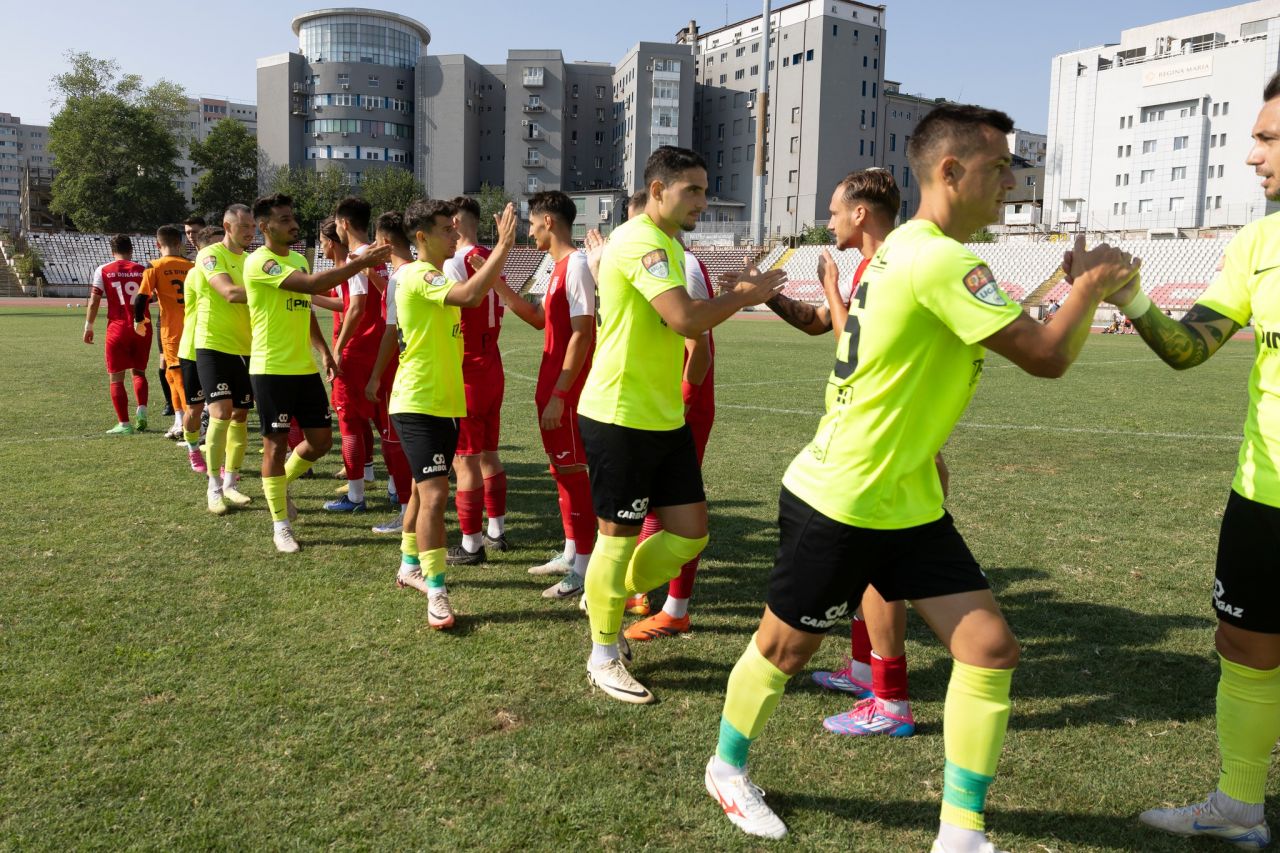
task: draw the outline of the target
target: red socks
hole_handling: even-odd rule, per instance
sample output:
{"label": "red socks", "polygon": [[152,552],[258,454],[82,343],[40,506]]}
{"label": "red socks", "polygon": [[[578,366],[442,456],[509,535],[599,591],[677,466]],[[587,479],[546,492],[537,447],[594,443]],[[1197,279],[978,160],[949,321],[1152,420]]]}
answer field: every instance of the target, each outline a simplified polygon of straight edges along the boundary
{"label": "red socks", "polygon": [[287,441],[288,448],[292,450],[302,443],[304,439],[304,434],[302,429],[296,420],[291,420],[289,430]]}
{"label": "red socks", "polygon": [[506,515],[507,503],[507,477],[504,471],[484,479],[483,483],[484,503],[485,512],[488,518],[498,518]]}
{"label": "red socks", "polygon": [[484,502],[484,490],[482,489],[458,490],[455,494],[455,501],[460,532],[465,535],[478,535],[481,531]]}
{"label": "red socks", "polygon": [[700,556],[694,558],[682,566],[680,574],[669,583],[668,595],[678,599],[690,599],[698,569]]}
{"label": "red socks", "polygon": [[906,657],[884,658],[873,654],[871,660],[873,694],[879,699],[889,701],[909,701]]}
{"label": "red socks", "polygon": [[398,438],[391,439],[384,435],[381,442],[382,453],[389,475],[395,484],[397,500],[402,507],[408,504],[414,488],[411,477],[408,462]]}
{"label": "red socks", "polygon": [[130,421],[128,414],[128,400],[122,379],[121,381],[110,382],[109,387],[110,398],[119,423],[129,423]]}
{"label": "red socks", "polygon": [[363,467],[374,464],[374,444],[373,433],[371,423],[368,418],[361,418],[361,428],[360,435],[363,445],[365,456],[361,474],[363,477]]}
{"label": "red socks", "polygon": [[650,512],[646,515],[639,535],[638,542],[642,542],[659,532],[663,529],[661,523],[658,519],[655,513]]}
{"label": "red socks", "polygon": [[865,621],[855,616],[851,623],[851,658],[858,663],[871,664],[872,647]]}
{"label": "red socks", "polygon": [[551,473],[556,483],[558,501],[565,540],[574,540],[572,522],[573,511],[571,497],[566,479],[566,475],[562,475],[551,467]]}
{"label": "red socks", "polygon": [[342,434],[341,439],[341,454],[348,480],[363,479],[365,453],[361,436],[357,434]]}
{"label": "red socks", "polygon": [[[139,407],[148,405],[148,381],[145,375],[133,374],[133,385],[136,403]],[[123,385],[121,389],[123,394]],[[127,421],[127,417],[123,419]]]}
{"label": "red socks", "polygon": [[589,476],[585,471],[567,474],[554,472],[560,497],[561,512],[567,539],[572,539],[578,554],[583,555],[592,553],[596,537],[597,527],[591,496]]}

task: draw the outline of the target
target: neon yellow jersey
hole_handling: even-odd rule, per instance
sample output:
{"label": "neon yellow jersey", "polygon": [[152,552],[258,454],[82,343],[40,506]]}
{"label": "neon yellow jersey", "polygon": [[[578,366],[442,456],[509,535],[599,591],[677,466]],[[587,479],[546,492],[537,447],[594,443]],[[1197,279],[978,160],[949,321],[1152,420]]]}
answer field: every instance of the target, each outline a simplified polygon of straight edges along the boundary
{"label": "neon yellow jersey", "polygon": [[646,430],[665,431],[677,429],[685,423],[681,390],[685,339],[667,325],[649,302],[666,291],[686,286],[684,251],[678,241],[664,233],[644,214],[613,230],[601,261],[598,288],[599,324],[592,364],[580,398],[578,413],[599,422]]}
{"label": "neon yellow jersey", "polygon": [[787,489],[824,515],[849,525],[877,529],[899,529],[926,524],[943,516],[943,494],[933,462],[974,393],[984,365],[985,349],[978,343],[1015,320],[1022,310],[1002,292],[984,263],[928,220],[912,220],[892,232],[868,265],[853,298],[846,327],[837,343],[836,364],[826,387],[826,409],[813,440],[793,461],[782,480]]}
{"label": "neon yellow jersey", "polygon": [[277,255],[264,245],[249,255],[245,263],[244,277],[252,331],[252,349],[250,357],[250,373],[256,375],[310,375],[318,372],[311,350],[310,333],[312,312],[310,295],[281,289],[280,285],[295,271],[309,272],[307,258],[292,250],[286,256]]}
{"label": "neon yellow jersey", "polygon": [[1274,507],[1280,507],[1280,429],[1280,241],[1280,212],[1266,217],[1243,228],[1227,247],[1222,271],[1197,303],[1225,315],[1244,327],[1253,318],[1256,356],[1249,380],[1250,400],[1244,426],[1244,440],[1240,448],[1233,489],[1245,498]]}
{"label": "neon yellow jersey", "polygon": [[179,341],[178,358],[193,361],[197,358],[195,344],[198,304],[203,295],[202,290],[208,286],[203,274],[203,269],[198,262],[187,272],[183,286],[183,330]]}
{"label": "neon yellow jersey", "polygon": [[221,243],[216,243],[201,250],[197,255],[196,264],[203,271],[205,284],[202,289],[197,312],[195,345],[197,349],[208,349],[235,355],[249,355],[251,350],[251,335],[248,305],[241,303],[230,303],[207,282],[211,278],[219,274],[227,274],[234,284],[244,286],[243,274],[246,255],[234,253]]}
{"label": "neon yellow jersey", "polygon": [[428,261],[420,260],[403,265],[396,274],[395,307],[400,353],[388,407],[389,414],[412,413],[454,418],[466,417],[467,412],[462,370],[463,342],[460,329],[461,315],[459,307],[445,304],[445,299],[456,283]]}

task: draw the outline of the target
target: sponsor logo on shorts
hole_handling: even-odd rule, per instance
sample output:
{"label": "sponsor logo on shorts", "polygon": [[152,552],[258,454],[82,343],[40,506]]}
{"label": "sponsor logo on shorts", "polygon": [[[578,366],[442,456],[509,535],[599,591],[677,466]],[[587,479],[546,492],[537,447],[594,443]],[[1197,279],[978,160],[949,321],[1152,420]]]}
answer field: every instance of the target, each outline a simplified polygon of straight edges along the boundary
{"label": "sponsor logo on shorts", "polygon": [[643,520],[647,513],[649,502],[647,497],[633,501],[629,510],[619,510],[616,514],[618,518],[628,520]]}
{"label": "sponsor logo on shorts", "polygon": [[268,259],[266,263],[263,266],[263,272],[269,276],[276,276],[280,274],[282,270],[281,266],[275,259]]}
{"label": "sponsor logo on shorts", "polygon": [[801,617],[800,622],[804,625],[816,628],[825,629],[830,628],[840,621],[847,617],[849,609],[847,601],[836,607],[827,608],[823,619],[818,619],[808,616]]}
{"label": "sponsor logo on shorts", "polygon": [[202,400],[206,397],[202,388],[194,396],[196,400]]}
{"label": "sponsor logo on shorts", "polygon": [[996,283],[993,275],[986,264],[977,266],[964,277],[964,284],[971,294],[980,301],[991,306],[1000,307],[1007,304]]}
{"label": "sponsor logo on shorts", "polygon": [[1224,600],[1225,592],[1223,582],[1219,579],[1215,579],[1213,598],[1213,603],[1216,609],[1224,614],[1238,619],[1243,617],[1243,607],[1239,607],[1233,606]]}
{"label": "sponsor logo on shorts", "polygon": [[447,466],[444,454],[437,453],[432,456],[432,464],[422,469],[422,474],[435,474],[447,472]]}
{"label": "sponsor logo on shorts", "polygon": [[220,393],[230,393],[230,388],[228,383],[224,382],[217,383],[216,391]]}
{"label": "sponsor logo on shorts", "polygon": [[290,429],[291,415],[287,413],[279,413],[270,426],[274,429]]}
{"label": "sponsor logo on shorts", "polygon": [[670,267],[667,254],[664,249],[656,249],[643,256],[641,260],[642,264],[647,271],[654,276],[660,278],[667,278],[670,273]]}

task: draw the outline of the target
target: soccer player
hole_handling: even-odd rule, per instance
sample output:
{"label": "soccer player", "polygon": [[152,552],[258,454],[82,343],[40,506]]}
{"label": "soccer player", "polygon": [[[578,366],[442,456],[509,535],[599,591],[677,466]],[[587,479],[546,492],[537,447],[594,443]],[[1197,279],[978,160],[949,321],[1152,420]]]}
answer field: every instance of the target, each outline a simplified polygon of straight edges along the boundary
{"label": "soccer player", "polygon": [[[1280,214],[1273,214],[1243,228],[1227,247],[1224,263],[1215,280],[1179,322],[1164,314],[1135,283],[1111,297],[1150,348],[1170,366],[1181,371],[1205,362],[1252,319],[1255,337],[1255,363],[1248,380],[1249,399],[1238,463],[1222,519],[1218,543],[1212,602],[1218,620],[1215,643],[1221,665],[1215,706],[1221,770],[1216,788],[1205,801],[1178,808],[1150,809],[1139,816],[1144,823],[1181,836],[1204,835],[1222,838],[1238,847],[1259,849],[1268,846],[1272,834],[1265,819],[1265,788],[1273,749],[1280,734],[1280,611],[1276,609],[1280,543],[1280,456],[1276,443],[1280,430],[1280,271],[1275,259],[1280,237]],[[1246,162],[1260,178],[1268,201],[1280,201],[1280,76],[1274,74],[1266,85]],[[1069,304],[1062,307],[1053,323],[1059,323]]]}
{"label": "soccer player", "polygon": [[[380,444],[389,479],[389,486],[399,507],[396,517],[372,528],[373,533],[405,535],[406,528],[411,532],[415,521],[407,518],[406,508],[413,493],[412,479],[402,445],[389,417],[388,403],[398,364],[398,337],[395,292],[396,273],[413,259],[412,248],[405,233],[403,214],[394,211],[381,214],[376,222],[375,233],[378,244],[388,246],[391,251],[391,271],[383,297],[384,333],[363,394],[373,406],[380,437]],[[414,573],[411,565],[406,571]],[[421,578],[419,567],[416,574]]]}
{"label": "soccer player", "polygon": [[179,343],[184,330],[184,287],[186,275],[195,265],[182,255],[183,233],[177,226],[165,225],[156,230],[156,240],[160,255],[144,273],[142,282],[133,304],[135,333],[144,337],[151,327],[148,305],[153,298],[159,302],[163,370],[170,377],[166,384],[174,411],[174,422],[164,437],[170,439],[181,439],[183,431],[182,421],[185,408],[185,395],[178,356]]}
{"label": "soccer player", "polygon": [[[699,337],[685,340],[684,373],[681,389],[685,408],[685,419],[693,436],[699,465],[703,462],[715,416],[714,393],[714,341],[711,331],[707,330]],[[625,639],[642,642],[687,632],[690,628],[688,606],[699,563],[700,555],[682,566],[679,575],[670,581],[663,609],[650,617],[648,596],[644,592],[629,599],[626,612],[649,617],[630,626],[624,633]],[[712,295],[710,276],[699,258],[686,249],[686,287],[692,300],[709,300]],[[628,219],[642,214],[647,203],[647,192],[641,189],[628,200]],[[651,510],[644,520],[638,542],[644,541],[662,528],[656,513]]]}
{"label": "soccer player", "polygon": [[[291,198],[281,193],[257,198],[251,211],[265,242],[245,260],[244,279],[252,330],[252,350],[249,374],[258,408],[264,451],[261,471],[264,493],[273,520],[273,542],[280,553],[296,553],[300,548],[292,529],[287,485],[299,477],[333,446],[327,393],[311,353],[311,344],[318,348],[327,374],[331,378],[339,371],[312,310],[310,296],[324,293],[365,268],[379,264],[390,254],[386,248],[371,251],[352,261],[319,274],[310,274],[305,257],[289,248],[300,233]],[[303,430],[305,439],[289,453],[287,440],[290,424],[296,420]]]}
{"label": "soccer player", "polygon": [[183,221],[183,233],[190,248],[193,256],[202,248],[199,244],[199,234],[207,225],[206,221],[202,216],[196,215],[192,215]]}
{"label": "soccer player", "polygon": [[[598,282],[600,317],[596,353],[579,401],[579,424],[587,459],[598,534],[586,577],[585,594],[591,626],[592,650],[587,666],[588,681],[613,699],[636,704],[652,703],[654,696],[630,675],[619,656],[618,636],[627,597],[671,580],[685,563],[699,555],[708,540],[706,504],[694,441],[685,418],[681,390],[684,338],[696,338],[745,307],[763,302],[786,279],[783,271],[745,273],[730,290],[709,301],[691,300],[686,289],[685,255],[676,235],[693,228],[707,204],[706,163],[694,151],[663,145],[650,156],[643,172],[649,195],[645,212],[615,229],[603,251]],[[656,510],[664,529],[637,546],[640,526],[651,507]]]}
{"label": "soccer player", "polygon": [[401,351],[388,408],[408,460],[415,484],[407,515],[414,520],[414,535],[402,537],[402,567],[417,559],[428,590],[428,624],[434,629],[450,629],[455,621],[445,582],[446,558],[444,512],[448,497],[448,475],[458,442],[459,420],[467,411],[462,372],[463,346],[459,336],[460,308],[482,305],[499,274],[515,238],[516,216],[510,203],[498,219],[498,242],[487,261],[464,282],[450,280],[440,268],[455,251],[458,235],[454,223],[457,210],[450,201],[420,199],[410,204],[404,215],[405,227],[416,243],[418,260],[398,269],[395,299]]}
{"label": "soccer player", "polygon": [[[489,289],[480,304],[460,309],[464,352],[463,371],[467,410],[460,424],[454,468],[456,477],[455,503],[462,541],[448,550],[449,565],[479,565],[487,559],[486,547],[500,552],[508,548],[505,530],[507,479],[498,452],[501,411],[505,380],[498,342],[504,309],[496,291]],[[480,206],[474,199],[463,196],[453,199],[458,240],[454,255],[445,261],[442,272],[453,281],[465,282],[483,266],[491,251],[478,243]],[[489,517],[487,528],[482,526],[482,512]]]}
{"label": "soccer player", "polygon": [[[202,417],[205,410],[205,396],[199,377],[195,345],[199,301],[205,297],[204,291],[208,286],[202,264],[193,264],[183,282],[183,329],[177,352],[181,375],[181,385],[185,396],[182,427],[184,439],[192,471],[207,476],[207,467],[201,448]],[[194,245],[197,252],[224,239],[226,231],[220,226],[201,227],[194,238]]]}
{"label": "soccer player", "polygon": [[127,235],[120,234],[111,238],[110,244],[114,260],[95,269],[91,281],[91,292],[83,334],[83,342],[92,346],[94,339],[94,325],[101,301],[105,298],[107,302],[107,326],[104,353],[109,382],[110,397],[119,423],[106,433],[114,436],[134,433],[135,424],[131,424],[128,414],[128,399],[124,386],[125,371],[132,371],[136,406],[136,428],[140,431],[146,430],[148,389],[145,372],[149,355],[151,340],[150,317],[146,318],[145,334],[140,336],[133,331],[132,304],[146,268],[132,260],[132,242]]}
{"label": "soccer player", "polygon": [[[373,479],[373,439],[371,422],[375,415],[374,405],[366,398],[365,392],[385,330],[383,299],[385,280],[379,272],[371,270],[366,273],[358,273],[339,285],[343,306],[341,327],[334,344],[334,358],[340,369],[333,381],[333,408],[337,411],[348,489],[345,495],[324,505],[325,510],[341,512],[366,512],[365,483]],[[334,213],[334,223],[338,239],[350,260],[360,257],[370,246],[368,236],[371,208],[368,202],[357,197],[346,197],[339,202]]]}
{"label": "soccer player", "polygon": [[[546,565],[563,572],[562,580],[543,591],[543,598],[562,599],[581,595],[595,539],[596,529],[586,459],[577,420],[578,401],[591,364],[595,327],[595,283],[585,254],[575,247],[571,234],[577,211],[572,199],[560,191],[535,193],[529,200],[529,234],[539,250],[549,253],[555,263],[541,307],[530,304],[500,280],[495,286],[506,306],[530,325],[544,331],[544,343],[535,392],[535,406],[543,444],[557,488],[562,525],[565,535],[565,556]],[[546,566],[529,569],[532,574],[544,574]]]}
{"label": "soccer player", "polygon": [[242,204],[233,204],[223,214],[223,241],[203,248],[197,255],[196,264],[202,267],[204,279],[197,308],[195,345],[197,368],[210,419],[205,439],[208,478],[207,503],[209,511],[216,515],[225,514],[231,506],[244,507],[252,499],[238,490],[238,477],[247,446],[247,417],[253,401],[247,362],[251,349],[251,332],[243,278],[245,251],[254,238],[256,230],[250,209]]}
{"label": "soccer player", "polygon": [[826,393],[827,410],[814,437],[785,473],[779,505],[780,542],[762,622],[730,675],[716,752],[706,766],[704,785],[732,822],[748,834],[779,839],[787,830],[747,774],[747,751],[776,707],[788,678],[802,670],[830,627],[843,619],[871,583],[886,601],[909,600],[955,658],[944,711],[945,772],[941,824],[932,853],[992,853],[983,818],[986,793],[994,776],[1008,718],[1010,680],[1020,652],[984,576],[945,509],[935,458],[973,394],[989,347],[1035,376],[1061,376],[1082,349],[1098,304],[1136,275],[1137,261],[1105,244],[1087,252],[1080,238],[1072,255],[1073,294],[1053,324],[1042,327],[1002,293],[988,267],[959,242],[998,218],[1005,194],[1015,186],[1006,136],[1014,124],[1003,112],[949,103],[923,117],[908,145],[908,161],[920,180],[922,202],[916,217],[891,233],[872,259],[852,300]]}

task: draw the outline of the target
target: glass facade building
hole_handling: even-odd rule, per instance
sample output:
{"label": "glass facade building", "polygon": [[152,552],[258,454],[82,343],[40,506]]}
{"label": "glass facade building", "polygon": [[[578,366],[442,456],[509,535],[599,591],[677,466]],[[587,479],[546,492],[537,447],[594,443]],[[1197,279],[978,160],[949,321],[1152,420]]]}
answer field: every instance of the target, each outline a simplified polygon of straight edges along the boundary
{"label": "glass facade building", "polygon": [[422,26],[383,12],[373,14],[345,9],[308,13],[295,22],[302,55],[311,63],[326,62],[365,63],[389,67],[413,69],[423,49]]}

